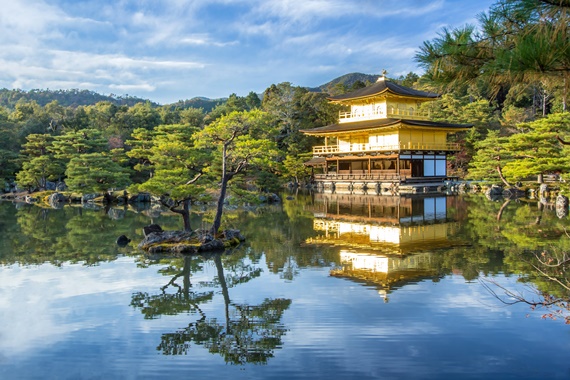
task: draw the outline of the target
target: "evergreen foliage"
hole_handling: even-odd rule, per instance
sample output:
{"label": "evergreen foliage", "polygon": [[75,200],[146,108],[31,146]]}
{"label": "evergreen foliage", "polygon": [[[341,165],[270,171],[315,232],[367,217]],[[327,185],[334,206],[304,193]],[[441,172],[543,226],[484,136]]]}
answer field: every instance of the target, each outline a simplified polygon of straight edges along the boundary
{"label": "evergreen foliage", "polygon": [[112,188],[125,188],[130,182],[129,171],[104,153],[83,153],[75,156],[70,160],[65,173],[67,177],[66,182],[69,190],[84,193],[103,193]]}
{"label": "evergreen foliage", "polygon": [[498,0],[489,11],[478,16],[479,26],[469,25],[452,29],[444,28],[434,40],[424,42],[416,56],[417,61],[426,69],[426,76],[432,86],[445,91],[452,91],[465,85],[480,86],[482,80],[489,88],[490,94],[499,98],[502,92],[509,91],[509,87],[516,84],[523,84],[545,88],[551,86],[561,89],[563,102],[565,104],[569,86],[570,64],[570,22],[569,15],[570,5],[565,1],[527,0]]}

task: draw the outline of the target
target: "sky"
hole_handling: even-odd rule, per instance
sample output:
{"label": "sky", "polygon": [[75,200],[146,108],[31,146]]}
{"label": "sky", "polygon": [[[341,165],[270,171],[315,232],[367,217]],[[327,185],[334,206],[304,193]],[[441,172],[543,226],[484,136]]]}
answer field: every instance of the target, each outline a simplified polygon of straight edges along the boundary
{"label": "sky", "polygon": [[88,89],[106,95],[135,96],[165,104],[200,96],[216,99],[234,94],[245,97],[250,91],[261,93],[272,84],[289,82],[295,86],[316,87],[342,75],[354,72],[377,75],[386,69],[389,77],[422,72],[414,57],[423,42],[434,39],[444,27],[460,27],[466,24],[476,24],[476,15],[488,10],[494,0],[145,0],[6,0],[0,8],[0,88],[17,89]]}

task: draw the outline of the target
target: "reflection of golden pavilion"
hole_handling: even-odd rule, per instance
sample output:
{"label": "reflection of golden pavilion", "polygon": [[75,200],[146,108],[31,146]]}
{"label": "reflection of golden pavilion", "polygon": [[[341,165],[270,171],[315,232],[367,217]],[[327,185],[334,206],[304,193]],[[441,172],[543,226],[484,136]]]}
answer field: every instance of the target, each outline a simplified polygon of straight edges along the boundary
{"label": "reflection of golden pavilion", "polygon": [[436,265],[432,262],[433,258],[433,254],[429,252],[420,253],[403,257],[399,256],[390,256],[378,254],[364,253],[347,250],[340,250],[340,257],[342,266],[331,270],[330,274],[336,277],[347,278],[353,281],[361,282],[367,285],[372,285],[377,287],[379,293],[384,300],[387,301],[389,292],[398,287],[411,281],[419,281],[428,278],[434,278],[438,276],[438,271]]}
{"label": "reflection of golden pavilion", "polygon": [[416,251],[445,246],[449,246],[449,237],[453,234],[459,225],[448,217],[448,203],[451,198],[442,195],[402,197],[331,194],[323,193],[315,193],[315,218],[313,223],[317,236],[306,242],[310,243],[340,245],[363,249],[379,250],[389,254],[407,254]]}
{"label": "reflection of golden pavilion", "polygon": [[306,242],[310,244],[325,244],[340,246],[340,266],[330,271],[332,276],[346,278],[369,285],[376,286],[381,296],[386,300],[390,290],[407,283],[429,278],[437,279],[439,271],[434,261],[436,257],[432,250],[450,246],[454,244],[451,240],[460,226],[449,212],[457,198],[443,195],[416,195],[405,197],[315,193],[314,212],[314,229],[317,235]]}

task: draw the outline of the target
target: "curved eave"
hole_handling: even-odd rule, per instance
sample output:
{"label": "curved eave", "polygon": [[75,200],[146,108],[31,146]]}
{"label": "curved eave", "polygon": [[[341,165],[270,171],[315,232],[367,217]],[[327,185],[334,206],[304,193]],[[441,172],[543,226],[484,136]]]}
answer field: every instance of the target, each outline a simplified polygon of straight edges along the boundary
{"label": "curved eave", "polygon": [[314,136],[323,136],[354,133],[357,132],[368,132],[378,130],[403,129],[431,129],[453,133],[468,130],[474,125],[456,124],[444,123],[438,122],[419,120],[393,119],[381,119],[379,120],[372,120],[350,123],[340,123],[318,128],[299,131],[307,135]]}
{"label": "curved eave", "polygon": [[388,94],[395,96],[399,96],[411,99],[432,100],[439,98],[439,94],[417,90],[399,85],[386,79],[382,78],[370,86],[359,89],[345,94],[328,97],[327,99],[332,102],[341,103],[371,98]]}
{"label": "curved eave", "polygon": [[429,96],[424,96],[412,95],[397,93],[387,88],[382,91],[375,93],[360,96],[350,97],[340,99],[336,99],[333,97],[326,98],[332,103],[343,104],[350,102],[355,102],[367,99],[389,95],[402,98],[418,100],[427,101],[433,101],[439,99],[440,97],[439,95]]}

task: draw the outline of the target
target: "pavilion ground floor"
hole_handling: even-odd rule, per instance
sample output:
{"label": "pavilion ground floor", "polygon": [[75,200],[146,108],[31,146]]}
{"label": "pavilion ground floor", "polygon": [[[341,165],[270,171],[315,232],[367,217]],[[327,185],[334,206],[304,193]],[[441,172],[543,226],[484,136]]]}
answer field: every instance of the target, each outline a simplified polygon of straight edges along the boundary
{"label": "pavilion ground floor", "polygon": [[358,192],[384,194],[428,192],[442,192],[450,182],[458,179],[447,175],[447,155],[430,153],[408,153],[371,156],[353,156],[315,157],[306,164],[313,168],[312,181],[313,185],[317,190],[339,192]]}

